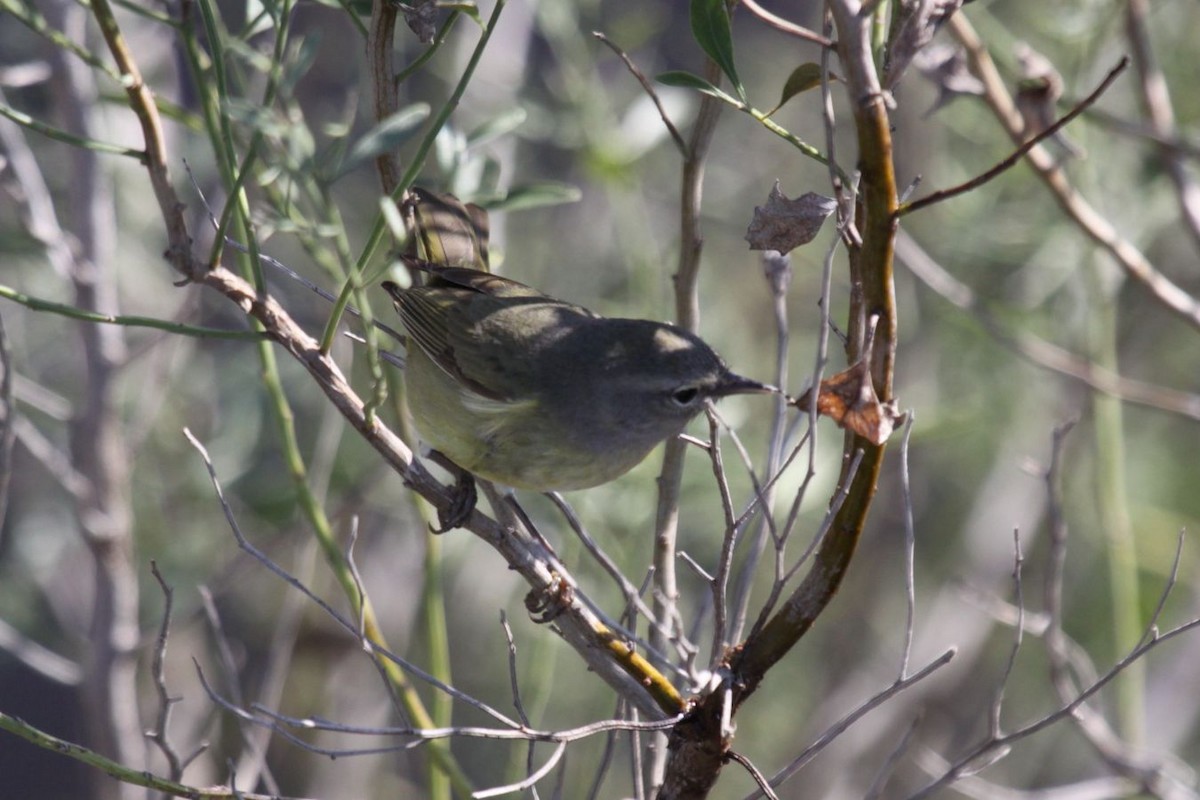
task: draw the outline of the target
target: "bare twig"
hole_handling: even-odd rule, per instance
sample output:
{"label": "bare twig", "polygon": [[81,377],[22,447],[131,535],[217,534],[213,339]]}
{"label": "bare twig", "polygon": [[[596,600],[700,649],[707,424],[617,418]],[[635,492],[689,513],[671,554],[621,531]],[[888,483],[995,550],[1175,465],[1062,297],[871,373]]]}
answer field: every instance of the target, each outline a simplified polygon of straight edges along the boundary
{"label": "bare twig", "polygon": [[733,750],[727,751],[727,758],[737,763],[745,769],[751,776],[758,786],[761,793],[770,800],[778,800],[778,796],[776,795],[767,779],[759,769],[745,756]]}
{"label": "bare twig", "polygon": [[825,48],[834,48],[836,44],[828,38],[797,24],[778,16],[762,7],[754,0],[741,0],[741,5],[754,15],[772,27],[780,31],[804,40],[818,44]]}
{"label": "bare twig", "polygon": [[912,795],[909,800],[920,800],[957,781],[960,777],[973,771],[981,764],[988,763],[1001,753],[1006,752],[1011,745],[1040,732],[1063,720],[1076,715],[1088,700],[1119,676],[1130,666],[1164,643],[1200,628],[1200,618],[1194,618],[1171,629],[1135,647],[1106,673],[1057,709],[1035,721],[998,738],[990,736],[967,749],[966,753],[950,764],[942,775]]}
{"label": "bare twig", "polygon": [[[210,698],[238,718],[256,725],[266,725],[287,736],[311,752],[333,756],[360,755],[379,752],[391,752],[416,746],[424,742],[453,737],[463,737],[504,741],[538,741],[567,744],[612,731],[653,731],[665,729],[678,722],[678,717],[646,722],[615,719],[598,721],[562,730],[547,730],[531,728],[509,720],[505,727],[455,726],[421,729],[409,727],[346,725],[320,718],[288,716],[257,705],[247,709],[222,697],[212,686],[196,663],[197,674]],[[394,737],[414,740],[400,745],[378,748],[346,749],[317,747],[298,739],[289,733],[292,729],[303,731],[323,731],[371,737]]]}
{"label": "bare twig", "polygon": [[923,718],[922,714],[918,713],[912,720],[903,734],[884,762],[880,767],[872,784],[863,795],[863,800],[878,800],[887,784],[888,779],[900,760],[910,747]]}
{"label": "bare twig", "polygon": [[[820,752],[865,715],[896,695],[924,679],[951,661],[958,651],[954,648],[950,648],[941,655],[904,679],[898,680],[866,701],[825,730],[817,740],[785,767],[773,775],[770,780],[770,786],[778,787],[816,757]],[[750,795],[747,799],[762,796],[757,793]]]}
{"label": "bare twig", "polygon": [[1025,608],[1022,575],[1023,559],[1019,529],[1013,529],[1014,564],[1012,574],[1017,620],[1013,628],[1013,640],[1001,679],[997,687],[989,714],[989,729],[995,738],[1002,736],[1001,716],[1005,695],[1024,638],[1024,620]]}
{"label": "bare twig", "polygon": [[[1166,79],[1156,61],[1146,22],[1150,7],[1148,0],[1130,0],[1126,4],[1126,28],[1138,76],[1138,87],[1149,124],[1161,143],[1178,137],[1172,101]],[[1182,153],[1167,144],[1159,144],[1159,156],[1174,185],[1185,228],[1191,236],[1195,247],[1200,248],[1200,187],[1189,173]]]}
{"label": "bare twig", "polygon": [[[1150,293],[1160,305],[1196,329],[1200,329],[1200,302],[1163,274],[1071,185],[1062,169],[1044,148],[1036,146],[1025,155],[1065,214],[1081,231],[1109,254],[1126,275]],[[972,72],[984,85],[984,97],[998,119],[1015,142],[1022,142],[1024,135],[1024,123],[985,45],[963,13],[959,11],[948,20],[946,27],[965,49]]]}
{"label": "bare twig", "polygon": [[169,739],[168,730],[172,706],[182,698],[170,695],[166,685],[165,662],[173,602],[173,591],[161,574],[156,563],[151,560],[151,571],[161,590],[164,598],[162,618],[156,639],[152,662],[152,673],[158,699],[158,707],[154,729],[147,732],[147,736],[159,749],[167,760],[170,780],[179,781],[187,765],[207,749],[207,744],[200,744],[187,759],[181,757]]}
{"label": "bare twig", "polygon": [[[500,624],[504,633],[507,646],[510,687],[514,707],[522,724],[527,727],[531,727],[530,720],[525,710],[521,695],[517,667],[517,650],[513,633],[508,621],[505,611],[501,608],[500,615]],[[526,775],[534,775],[533,762],[535,751],[535,742],[530,741],[527,752]],[[538,800],[537,788],[530,786],[534,800]]]}
{"label": "bare twig", "polygon": [[[1044,595],[1049,623],[1044,637],[1051,681],[1061,701],[1069,702],[1079,691],[1071,673],[1071,644],[1063,629],[1063,608],[1062,593],[1068,531],[1062,506],[1062,478],[1064,445],[1067,435],[1076,423],[1072,419],[1054,430],[1050,464],[1045,474],[1050,542]],[[1153,794],[1160,797],[1179,797],[1183,782],[1173,775],[1164,760],[1127,743],[1116,733],[1103,715],[1087,704],[1081,704],[1073,711],[1072,720],[1088,742],[1111,769],[1141,786],[1154,787]],[[1157,639],[1160,614],[1176,582],[1183,541],[1181,532],[1170,574],[1160,594],[1159,602],[1137,646],[1148,645]]]}
{"label": "bare twig", "polygon": [[7,516],[7,512],[10,480],[12,475],[12,455],[16,437],[15,427],[16,413],[14,398],[14,385],[15,373],[12,362],[8,336],[2,317],[0,317],[0,532]]}
{"label": "bare twig", "polygon": [[[677,325],[694,333],[699,327],[700,315],[698,280],[703,244],[701,221],[704,170],[709,150],[723,106],[722,101],[706,94],[701,100],[683,161],[680,189],[680,249],[675,276],[675,313]],[[677,605],[676,559],[679,513],[685,446],[681,440],[673,439],[666,443],[659,480],[659,493],[656,511],[653,559],[656,587],[653,597],[656,618],[667,624],[678,618]],[[661,785],[666,768],[667,750],[664,737],[657,737],[649,770],[653,790]],[[720,69],[709,59],[705,68],[705,77],[711,82],[720,81]],[[658,650],[665,650],[667,643],[659,632],[651,629],[650,644]]]}
{"label": "bare twig", "polygon": [[1129,66],[1129,57],[1122,57],[1093,92],[1074,106],[1069,112],[1054,123],[1048,126],[1026,141],[1006,158],[985,172],[957,186],[937,191],[931,194],[900,206],[896,212],[896,216],[902,216],[973,190],[985,184],[1017,164],[1021,159],[1042,142],[1056,134],[1098,100],[1114,81]]}
{"label": "bare twig", "polygon": [[906,677],[909,665],[915,629],[916,607],[915,578],[915,531],[909,467],[909,446],[915,415],[913,409],[906,412],[905,428],[900,450],[900,469],[904,510],[905,534],[905,589],[907,610],[903,651],[899,678]]}
{"label": "bare twig", "polygon": [[662,120],[681,155],[686,158],[688,150],[687,144],[671,120],[651,83],[623,49],[610,40],[603,32],[593,31],[592,35],[611,49],[623,62],[629,71],[642,87],[654,104]]}

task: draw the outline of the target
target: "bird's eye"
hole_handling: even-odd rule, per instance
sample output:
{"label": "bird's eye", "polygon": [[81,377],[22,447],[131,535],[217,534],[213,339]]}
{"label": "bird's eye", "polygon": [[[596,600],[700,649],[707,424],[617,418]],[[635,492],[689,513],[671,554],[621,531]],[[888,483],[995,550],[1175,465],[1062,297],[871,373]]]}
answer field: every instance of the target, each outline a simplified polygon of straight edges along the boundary
{"label": "bird's eye", "polygon": [[695,400],[699,393],[699,388],[692,386],[678,388],[671,394],[671,398],[674,403],[681,407],[690,406]]}

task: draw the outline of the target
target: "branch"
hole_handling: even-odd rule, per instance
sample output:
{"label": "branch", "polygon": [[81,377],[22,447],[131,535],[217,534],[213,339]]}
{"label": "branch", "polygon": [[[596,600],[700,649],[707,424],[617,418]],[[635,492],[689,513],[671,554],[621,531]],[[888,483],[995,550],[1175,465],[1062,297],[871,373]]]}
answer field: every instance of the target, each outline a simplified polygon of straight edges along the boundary
{"label": "branch", "polygon": [[917,200],[901,205],[895,213],[899,217],[968,192],[985,184],[1017,164],[1020,160],[1043,141],[1052,137],[1096,102],[1115,80],[1129,65],[1129,57],[1122,57],[1093,92],[1073,107],[1071,111],[1027,141],[1006,158],[982,174],[957,186],[938,191]]}
{"label": "branch", "polygon": [[959,281],[922,249],[903,228],[897,237],[897,255],[913,275],[936,293],[957,307],[965,311],[1001,344],[1009,348],[1036,365],[1079,381],[1093,389],[1126,401],[1200,421],[1200,395],[1147,383],[1122,376],[1027,332],[1008,330],[968,285]]}
{"label": "branch", "polygon": [[[1200,302],[1156,269],[1149,259],[1130,242],[1072,186],[1055,160],[1044,148],[1036,146],[1026,154],[1026,158],[1046,185],[1065,214],[1090,238],[1110,255],[1127,276],[1147,290],[1163,306],[1195,329],[1200,330]],[[961,10],[950,18],[946,26],[966,51],[971,71],[984,84],[984,98],[1013,141],[1020,143],[1024,135],[1024,123],[985,45]]]}

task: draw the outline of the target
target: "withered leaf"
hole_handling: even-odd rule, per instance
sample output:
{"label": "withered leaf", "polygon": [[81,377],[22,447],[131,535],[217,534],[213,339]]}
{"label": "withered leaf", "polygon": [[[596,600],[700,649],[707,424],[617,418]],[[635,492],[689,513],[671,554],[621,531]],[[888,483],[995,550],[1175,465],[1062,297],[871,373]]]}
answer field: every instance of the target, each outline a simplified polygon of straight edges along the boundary
{"label": "withered leaf", "polygon": [[[1063,78],[1050,60],[1021,41],[1013,48],[1021,69],[1021,75],[1016,94],[1016,105],[1022,116],[1025,128],[1024,133],[1026,139],[1035,137],[1054,124],[1057,117],[1057,105],[1063,94]],[[1052,137],[1069,156],[1081,157],[1084,153],[1067,135],[1065,130],[1060,130]]]}
{"label": "withered leaf", "polygon": [[[892,402],[882,403],[874,390],[866,360],[861,360],[847,369],[821,381],[817,399],[817,410],[819,414],[829,417],[840,427],[851,431],[878,446],[888,440],[901,416]],[[802,410],[808,410],[812,389],[791,402],[794,406]]]}
{"label": "withered leaf", "polygon": [[435,23],[438,7],[436,0],[410,0],[410,2],[400,6],[409,27],[415,33],[422,44],[431,44],[434,40],[436,29]]}
{"label": "withered leaf", "polygon": [[915,56],[930,43],[940,26],[954,14],[962,4],[963,0],[902,0],[898,13],[899,18],[898,29],[893,39],[888,56],[884,80],[884,88],[890,91],[894,88]]}
{"label": "withered leaf", "polygon": [[962,95],[981,95],[985,92],[983,83],[969,71],[965,54],[961,48],[946,44],[934,44],[918,53],[913,63],[926,79],[934,84],[938,92],[937,98],[926,114],[932,114],[955,98]]}
{"label": "withered leaf", "polygon": [[812,240],[819,231],[824,221],[837,207],[834,199],[810,192],[795,199],[788,199],[782,192],[778,181],[776,181],[765,206],[756,206],[745,237],[753,250],[774,250],[785,253]]}

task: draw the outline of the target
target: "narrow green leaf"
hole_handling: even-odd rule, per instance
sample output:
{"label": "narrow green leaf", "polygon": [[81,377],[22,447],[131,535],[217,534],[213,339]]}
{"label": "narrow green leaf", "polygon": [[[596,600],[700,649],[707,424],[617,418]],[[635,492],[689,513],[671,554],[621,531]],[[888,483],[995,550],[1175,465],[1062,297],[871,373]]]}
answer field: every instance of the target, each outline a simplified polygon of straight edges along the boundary
{"label": "narrow green leaf", "polygon": [[656,81],[664,85],[692,89],[718,98],[740,108],[747,108],[744,103],[726,93],[702,78],[686,71],[667,71],[656,76]]}
{"label": "narrow green leaf", "polygon": [[505,196],[494,200],[479,198],[479,205],[490,211],[498,210],[513,211],[577,202],[581,197],[581,192],[578,187],[569,184],[553,182],[540,182],[511,187]]}
{"label": "narrow green leaf", "polygon": [[805,92],[820,85],[822,70],[819,64],[812,62],[808,62],[796,67],[787,78],[777,105],[765,115],[769,117],[772,116],[795,95]]}
{"label": "narrow green leaf", "polygon": [[517,129],[524,123],[527,117],[527,111],[522,106],[514,106],[490,118],[468,133],[466,137],[466,147],[476,147],[488,143]]}
{"label": "narrow green leaf", "polygon": [[691,0],[690,15],[693,36],[708,56],[714,61],[729,80],[737,95],[743,102],[747,102],[744,88],[737,74],[734,62],[731,23],[725,0]]}
{"label": "narrow green leaf", "polygon": [[339,175],[345,174],[356,166],[385,152],[393,151],[414,134],[428,117],[431,110],[429,105],[424,103],[415,103],[388,116],[355,143],[338,172]]}

